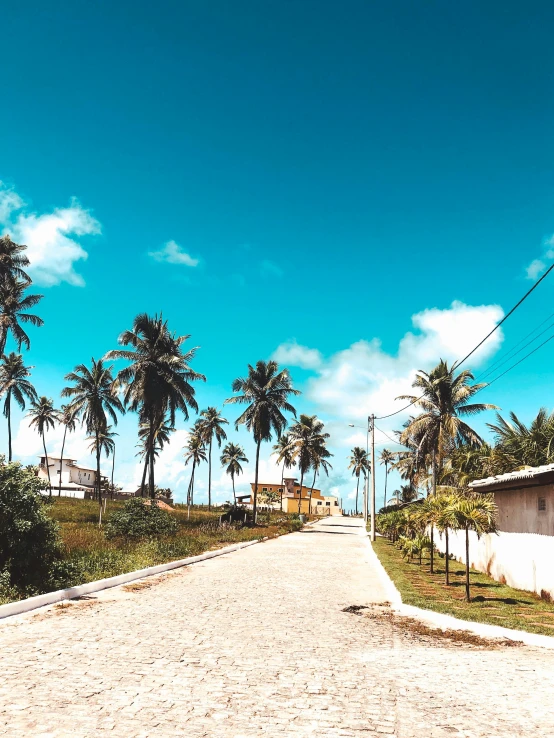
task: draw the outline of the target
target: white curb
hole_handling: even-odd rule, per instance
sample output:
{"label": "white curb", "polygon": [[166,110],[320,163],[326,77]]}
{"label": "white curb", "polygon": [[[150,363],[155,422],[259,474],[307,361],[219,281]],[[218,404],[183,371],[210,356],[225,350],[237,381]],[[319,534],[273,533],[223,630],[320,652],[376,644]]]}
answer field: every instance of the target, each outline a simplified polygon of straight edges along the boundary
{"label": "white curb", "polygon": [[232,552],[258,543],[267,540],[267,537],[232,545],[195,556],[158,565],[95,581],[81,585],[36,596],[0,606],[0,619],[20,614],[61,601],[72,599],[88,594],[117,586],[136,580],[155,575],[174,569],[196,563]]}
{"label": "white curb", "polygon": [[453,616],[404,604],[400,593],[386,571],[371,544],[369,535],[366,539],[370,551],[370,555],[381,579],[389,600],[394,610],[402,615],[418,619],[428,626],[439,628],[443,630],[460,630],[467,631],[485,638],[497,638],[520,642],[526,645],[545,648],[554,650],[554,637],[487,624],[463,620]]}

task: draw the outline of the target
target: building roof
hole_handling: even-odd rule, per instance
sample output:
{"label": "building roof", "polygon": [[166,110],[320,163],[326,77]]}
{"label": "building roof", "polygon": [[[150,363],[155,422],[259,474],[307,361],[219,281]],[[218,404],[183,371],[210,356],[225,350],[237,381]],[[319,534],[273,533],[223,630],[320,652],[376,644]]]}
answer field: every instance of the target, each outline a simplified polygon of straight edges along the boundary
{"label": "building roof", "polygon": [[520,480],[529,480],[538,478],[547,475],[552,475],[554,472],[554,463],[536,467],[529,467],[516,471],[498,475],[474,481],[469,484],[469,487],[474,488],[493,486]]}

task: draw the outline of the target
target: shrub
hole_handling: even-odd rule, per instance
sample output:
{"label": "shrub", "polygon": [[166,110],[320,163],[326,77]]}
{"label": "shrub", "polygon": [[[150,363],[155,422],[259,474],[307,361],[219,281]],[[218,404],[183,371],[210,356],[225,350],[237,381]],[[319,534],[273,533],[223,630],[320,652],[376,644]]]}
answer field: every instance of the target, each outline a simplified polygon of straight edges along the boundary
{"label": "shrub", "polygon": [[24,595],[29,595],[51,590],[57,586],[64,586],[68,573],[62,559],[63,553],[57,525],[45,512],[45,500],[39,492],[47,486],[36,475],[34,469],[23,468],[19,463],[4,464],[4,459],[0,457],[0,583],[4,598],[12,598],[14,588]]}
{"label": "shrub", "polygon": [[105,529],[105,533],[107,538],[122,537],[134,539],[173,534],[177,531],[178,524],[171,514],[160,508],[154,501],[149,505],[144,504],[141,498],[132,498],[125,503],[122,509],[113,513]]}

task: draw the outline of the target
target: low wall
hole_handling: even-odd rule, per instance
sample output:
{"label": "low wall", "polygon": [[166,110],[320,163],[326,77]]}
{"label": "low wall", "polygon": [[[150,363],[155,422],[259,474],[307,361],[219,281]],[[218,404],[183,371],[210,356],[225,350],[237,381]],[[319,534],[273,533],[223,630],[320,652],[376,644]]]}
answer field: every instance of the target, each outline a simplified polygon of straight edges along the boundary
{"label": "low wall", "polygon": [[[535,592],[540,595],[541,591],[548,592],[554,599],[554,536],[523,533],[501,532],[497,534],[485,534],[479,540],[474,532],[470,532],[470,563],[472,568],[487,573],[494,578],[516,588]],[[449,531],[449,551],[457,560],[465,562],[465,531]],[[435,543],[440,552],[445,552],[445,538],[435,533]]]}

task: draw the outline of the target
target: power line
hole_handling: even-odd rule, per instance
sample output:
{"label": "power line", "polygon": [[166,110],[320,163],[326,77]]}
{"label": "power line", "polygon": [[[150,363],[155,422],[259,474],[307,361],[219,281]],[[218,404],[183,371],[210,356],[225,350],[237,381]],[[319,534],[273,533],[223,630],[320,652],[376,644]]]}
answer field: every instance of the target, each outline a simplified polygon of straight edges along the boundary
{"label": "power line", "polygon": [[514,353],[513,349],[506,358],[502,361],[498,362],[492,367],[483,374],[478,377],[479,381],[483,379],[507,363],[511,359],[512,359],[519,354],[526,348],[537,340],[541,336],[547,332],[554,327],[554,321],[542,331],[529,341],[522,346],[519,350]]}
{"label": "power line", "polygon": [[[512,308],[478,344],[461,360],[455,363],[453,368],[458,368],[484,344],[501,326],[515,311],[547,276],[554,268],[554,262],[547,270]],[[380,420],[390,418],[408,409],[425,397],[424,394],[413,400],[407,405],[390,414],[374,418]],[[541,344],[538,348],[545,344]]]}
{"label": "power line", "polygon": [[385,437],[393,443],[403,446],[406,446],[398,440],[393,439],[385,432],[381,429],[376,426],[375,425],[376,430],[377,430],[382,433]]}

